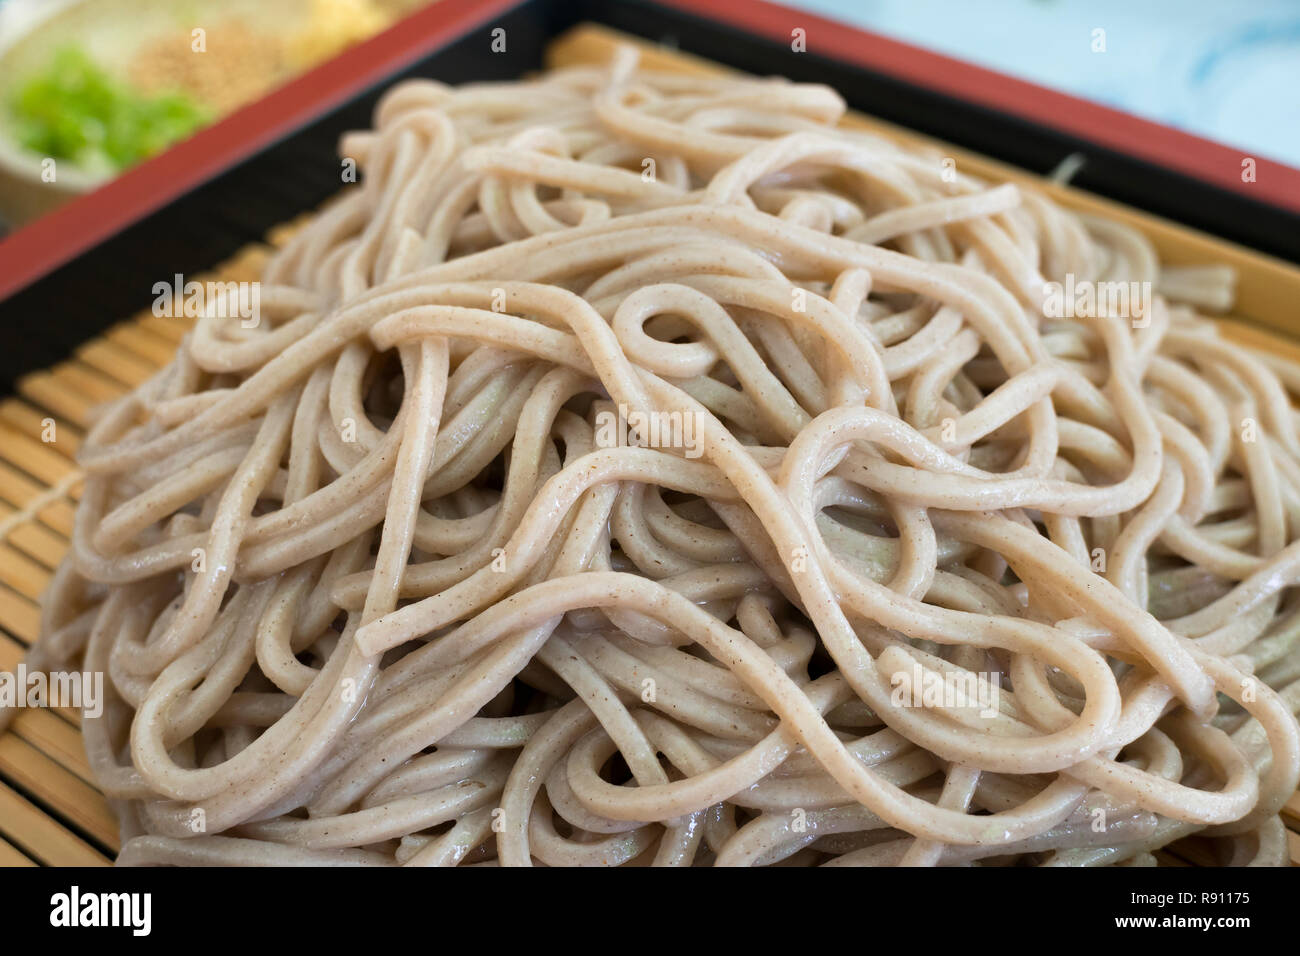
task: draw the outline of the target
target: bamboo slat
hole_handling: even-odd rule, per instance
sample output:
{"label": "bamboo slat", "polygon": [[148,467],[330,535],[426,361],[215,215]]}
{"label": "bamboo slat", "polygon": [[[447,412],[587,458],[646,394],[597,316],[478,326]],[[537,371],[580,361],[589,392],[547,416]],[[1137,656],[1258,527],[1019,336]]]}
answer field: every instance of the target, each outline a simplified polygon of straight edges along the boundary
{"label": "bamboo slat", "polygon": [[0,867],[28,867],[37,865],[33,860],[4,840],[0,838]]}
{"label": "bamboo slat", "polygon": [[59,820],[47,809],[32,802],[4,783],[0,781],[0,837],[21,848],[36,861],[49,865],[64,866],[100,866],[109,864],[109,858]]}
{"label": "bamboo slat", "polygon": [[84,750],[80,733],[76,725],[62,717],[62,711],[27,710],[12,723],[12,733],[0,739],[0,745],[13,736],[20,738],[57,763],[89,784],[94,784],[94,776]]}
{"label": "bamboo slat", "polygon": [[[0,626],[26,644],[30,644],[35,641],[39,628],[39,612],[36,604],[29,600],[25,600],[16,592],[0,586]],[[7,579],[9,569],[5,568],[1,572]]]}
{"label": "bamboo slat", "polygon": [[[169,362],[191,320],[157,317],[147,311],[104,332],[54,368],[29,374],[18,384],[18,396],[0,400],[0,670],[12,671],[39,632],[38,598],[68,546],[80,486],[75,456],[98,403],[122,395]],[[0,866],[106,864],[118,847],[115,821],[95,782],[81,745],[78,713],[55,711],[23,711],[0,738]],[[1300,270],[1244,249],[952,147],[867,117],[854,115],[848,121],[902,141],[943,149],[968,171],[994,180],[1030,183],[1067,206],[1133,223],[1154,240],[1163,258],[1171,262],[1228,262],[1239,269],[1240,316],[1254,323],[1224,322],[1230,336],[1247,344],[1300,359],[1300,331],[1289,318],[1300,295]],[[722,67],[622,37],[603,28],[583,26],[552,43],[548,62],[553,66],[606,61],[617,41],[637,42],[653,67],[683,71],[718,70]],[[305,219],[301,218],[271,230],[267,244],[252,245],[200,280],[255,280],[271,246],[282,244]],[[1157,855],[1164,866],[1215,864],[1206,843],[1192,839]],[[1297,793],[1284,809],[1293,863],[1300,863],[1300,797]],[[1280,337],[1259,326],[1287,330],[1293,338]]]}
{"label": "bamboo slat", "polygon": [[16,734],[6,734],[0,740],[0,773],[59,814],[102,846],[117,850],[117,820],[100,792],[53,759]]}

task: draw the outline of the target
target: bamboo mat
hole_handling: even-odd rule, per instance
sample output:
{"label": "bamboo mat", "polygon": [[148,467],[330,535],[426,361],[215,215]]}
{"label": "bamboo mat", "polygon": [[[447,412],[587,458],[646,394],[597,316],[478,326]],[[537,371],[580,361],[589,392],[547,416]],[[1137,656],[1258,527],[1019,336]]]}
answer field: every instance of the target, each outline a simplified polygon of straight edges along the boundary
{"label": "bamboo mat", "polygon": [[[127,393],[169,362],[193,320],[157,317],[145,311],[81,346],[69,360],[21,379],[17,395],[0,400],[0,671],[13,672],[39,631],[39,598],[67,548],[81,484],[75,456],[97,405]],[[79,713],[65,709],[23,709],[0,739],[0,866],[110,864],[119,847],[115,816],[95,784],[82,747]],[[1161,254],[1178,261],[1232,261],[1254,266],[1245,279],[1255,285],[1247,302],[1266,307],[1247,312],[1254,321],[1278,327],[1279,288],[1300,290],[1300,271],[1287,266],[1281,284],[1269,282],[1278,275],[1276,262],[1234,246],[1232,256],[1222,255],[1224,244],[1128,210],[1124,217],[1160,234]],[[301,225],[302,219],[273,230],[265,243],[251,245],[198,281],[255,281],[267,256]],[[582,26],[552,45],[550,65],[605,60],[615,39],[609,30]],[[1252,325],[1228,323],[1228,334],[1257,347],[1265,347],[1300,360],[1300,345]],[[1192,837],[1159,855],[1166,865],[1212,865],[1217,862],[1206,842]],[[1300,794],[1295,794],[1284,809],[1293,865],[1300,864]],[[655,51],[655,66],[685,69],[716,68],[671,52]],[[1048,191],[1075,208],[1094,207],[1105,202],[1067,188],[1054,186]],[[983,172],[995,179],[1032,180],[1029,174],[999,175],[1005,168],[984,160]],[[933,145],[930,140],[890,127],[890,136]],[[886,127],[865,117],[853,117],[855,124]]]}
{"label": "bamboo mat", "polygon": [[[80,347],[72,358],[48,370],[32,373],[19,382],[18,395],[0,400],[0,671],[14,672],[25,651],[37,637],[39,624],[38,600],[68,546],[81,477],[74,459],[97,405],[127,393],[169,362],[193,319],[159,318],[146,311]],[[0,866],[45,865],[108,865],[119,847],[116,817],[96,786],[82,747],[79,713],[73,710],[24,708],[0,738]],[[273,232],[266,243],[250,246],[200,280],[251,281],[258,279],[267,254],[295,228],[289,225]]]}

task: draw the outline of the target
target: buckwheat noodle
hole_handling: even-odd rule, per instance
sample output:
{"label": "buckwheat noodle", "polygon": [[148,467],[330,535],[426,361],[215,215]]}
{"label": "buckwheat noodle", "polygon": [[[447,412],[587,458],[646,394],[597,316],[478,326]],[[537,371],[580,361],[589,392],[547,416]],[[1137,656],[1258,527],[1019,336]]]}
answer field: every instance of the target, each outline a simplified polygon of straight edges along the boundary
{"label": "buckwheat noodle", "polygon": [[[121,864],[1153,865],[1160,848],[1197,833],[1228,863],[1285,864],[1288,844],[1279,813],[1300,777],[1300,430],[1290,402],[1300,368],[1227,342],[1198,312],[1231,305],[1232,273],[1214,266],[1163,268],[1145,237],[1124,226],[1068,212],[1016,185],[988,186],[933,155],[838,125],[845,106],[832,90],[782,81],[654,74],[624,51],[608,69],[576,68],[499,86],[403,82],[380,101],[373,128],[341,143],[365,176],[269,259],[254,327],[209,307],[166,370],[101,414],[81,451],[86,475],[70,556],[52,582],[32,663],[105,672],[109,702],[83,729],[94,775],[122,818]],[[1153,288],[1147,308],[1052,309],[1049,282]],[[926,691],[965,686],[960,700]]]}

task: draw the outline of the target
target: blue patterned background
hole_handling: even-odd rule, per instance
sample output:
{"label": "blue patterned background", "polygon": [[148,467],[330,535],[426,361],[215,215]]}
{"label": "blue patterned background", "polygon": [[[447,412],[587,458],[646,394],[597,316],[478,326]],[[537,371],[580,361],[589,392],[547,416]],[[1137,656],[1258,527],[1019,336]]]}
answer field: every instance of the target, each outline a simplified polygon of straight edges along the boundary
{"label": "blue patterned background", "polygon": [[[1296,0],[782,0],[782,2],[1042,85],[1096,101],[1300,168],[1300,2]],[[1105,30],[1106,52],[1092,53],[1093,30]]]}

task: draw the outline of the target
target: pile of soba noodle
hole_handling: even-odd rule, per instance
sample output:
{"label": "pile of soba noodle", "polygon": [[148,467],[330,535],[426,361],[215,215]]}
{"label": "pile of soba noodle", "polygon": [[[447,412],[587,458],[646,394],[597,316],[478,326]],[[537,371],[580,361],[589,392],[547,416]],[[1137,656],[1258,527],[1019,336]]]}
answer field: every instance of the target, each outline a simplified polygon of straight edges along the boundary
{"label": "pile of soba noodle", "polygon": [[[1164,269],[1139,233],[1063,210],[1032,191],[978,182],[934,155],[838,126],[845,106],[832,90],[778,80],[643,73],[626,51],[608,67],[555,71],[528,82],[455,88],[420,80],[394,87],[376,109],[375,128],[342,141],[365,175],[269,260],[257,326],[208,310],[165,371],[102,414],[82,450],[87,476],[71,554],[51,587],[35,662],[107,673],[108,707],[83,728],[94,773],[122,816],[122,863],[508,865],[1154,865],[1158,849],[1194,834],[1223,863],[1284,864],[1288,845],[1279,812],[1300,776],[1300,427],[1287,395],[1300,370],[1226,342],[1196,310],[1227,307],[1233,276],[1213,267]],[[1050,283],[1152,283],[1149,309],[1057,309],[1045,305]]]}

